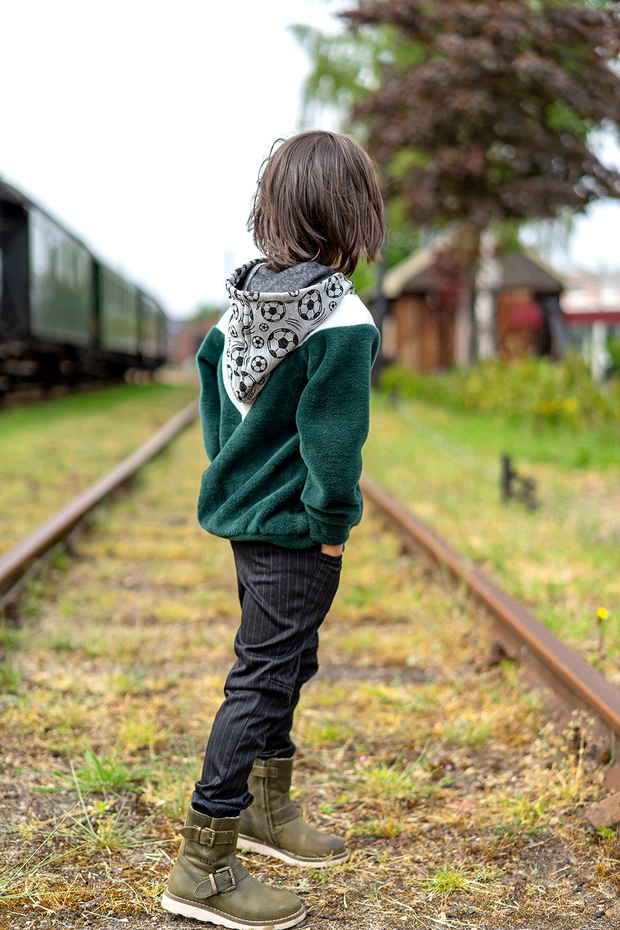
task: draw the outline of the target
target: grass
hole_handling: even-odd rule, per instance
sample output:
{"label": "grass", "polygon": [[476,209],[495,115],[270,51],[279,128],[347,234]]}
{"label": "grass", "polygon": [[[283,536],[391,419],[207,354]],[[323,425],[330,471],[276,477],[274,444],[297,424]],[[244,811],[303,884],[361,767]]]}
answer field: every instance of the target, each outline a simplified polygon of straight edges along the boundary
{"label": "grass", "polygon": [[[160,384],[124,385],[15,408],[0,409],[0,552],[4,551],[135,449],[196,395],[197,387],[176,387]],[[66,556],[60,552],[54,556],[60,571],[66,563]]]}
{"label": "grass", "polygon": [[[298,891],[310,909],[307,929],[433,927],[445,920],[471,927],[585,927],[620,889],[617,873],[620,852],[612,836],[591,830],[581,815],[585,805],[601,796],[598,774],[586,754],[567,753],[546,727],[542,702],[521,684],[513,666],[481,667],[486,645],[481,619],[467,599],[428,575],[369,511],[347,546],[340,592],[321,632],[321,671],[304,692],[296,717],[296,803],[316,827],[344,836],[353,853],[348,864],[322,872],[300,871],[256,855],[243,858],[253,873]],[[96,512],[94,532],[83,537],[62,571],[52,568],[25,592],[20,635],[11,634],[12,659],[18,678],[14,691],[0,693],[0,821],[7,825],[0,846],[7,867],[0,882],[0,922],[18,928],[45,915],[51,924],[120,921],[131,930],[167,924],[158,902],[180,839],[179,832],[233,653],[239,605],[229,544],[204,533],[194,520],[197,489],[204,461],[198,424],[148,467],[132,492]]]}
{"label": "grass", "polygon": [[[529,606],[533,613],[614,681],[620,682],[617,661],[620,650],[620,523],[619,467],[609,463],[598,471],[575,468],[572,459],[575,443],[589,438],[569,436],[548,429],[536,436],[527,425],[512,424],[478,414],[456,413],[419,402],[404,402],[395,409],[380,396],[374,400],[371,434],[366,449],[366,471],[451,542],[461,553],[475,561],[509,592]],[[513,454],[518,470],[537,479],[540,508],[532,513],[513,501],[508,507],[499,500],[499,459],[504,451]],[[609,613],[603,622],[597,614],[602,607]]]}

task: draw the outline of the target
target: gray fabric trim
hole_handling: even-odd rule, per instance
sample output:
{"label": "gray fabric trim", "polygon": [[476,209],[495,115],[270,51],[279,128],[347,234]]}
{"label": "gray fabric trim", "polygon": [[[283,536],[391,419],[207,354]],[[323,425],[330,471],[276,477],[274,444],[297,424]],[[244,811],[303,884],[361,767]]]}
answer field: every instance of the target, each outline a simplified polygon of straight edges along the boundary
{"label": "gray fabric trim", "polygon": [[251,289],[265,293],[286,292],[310,287],[320,282],[335,273],[330,267],[314,262],[303,262],[279,272],[275,272],[267,269],[264,263],[257,264],[249,273],[243,285],[244,290]]}

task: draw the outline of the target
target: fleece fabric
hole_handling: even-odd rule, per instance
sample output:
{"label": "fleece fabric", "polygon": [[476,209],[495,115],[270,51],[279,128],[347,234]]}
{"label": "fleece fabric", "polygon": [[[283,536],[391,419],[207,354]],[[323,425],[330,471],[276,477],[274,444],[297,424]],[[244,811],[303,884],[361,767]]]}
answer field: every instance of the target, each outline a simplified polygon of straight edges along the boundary
{"label": "fleece fabric", "polygon": [[237,398],[226,372],[225,342],[232,315],[231,307],[206,336],[197,357],[201,381],[201,413],[204,443],[210,464],[203,475],[198,504],[198,519],[205,530],[231,540],[265,542],[297,550],[319,544],[340,545],[347,540],[351,527],[362,519],[362,498],[359,486],[362,465],[361,450],[367,436],[369,423],[370,373],[379,345],[379,333],[368,311],[357,295],[348,292],[294,350],[282,358],[256,398],[250,404]]}

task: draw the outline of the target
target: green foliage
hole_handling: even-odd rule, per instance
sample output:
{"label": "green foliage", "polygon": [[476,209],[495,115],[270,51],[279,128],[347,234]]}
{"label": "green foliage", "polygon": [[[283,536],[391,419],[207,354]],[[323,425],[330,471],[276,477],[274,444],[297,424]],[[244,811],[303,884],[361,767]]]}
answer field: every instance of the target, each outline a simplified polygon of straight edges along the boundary
{"label": "green foliage", "polygon": [[[308,25],[294,24],[289,29],[311,60],[311,70],[304,86],[302,100],[302,126],[309,127],[319,122],[325,111],[335,112],[342,123],[346,123],[350,131],[353,127],[350,117],[353,106],[368,93],[377,89],[381,62],[390,47],[391,30],[381,29],[375,30],[361,29],[353,36],[347,33],[326,34]],[[362,127],[357,125],[357,130],[361,131]]]}
{"label": "green foliage", "polygon": [[613,366],[613,371],[618,375],[620,375],[620,337],[610,337],[607,341],[607,350],[612,360]]}
{"label": "green foliage", "polygon": [[89,748],[84,753],[84,765],[73,772],[73,780],[76,786],[84,793],[97,792],[105,795],[109,791],[113,792],[135,790],[136,786],[145,780],[147,773],[144,768],[133,766],[128,766],[120,760],[116,754],[96,756]]}
{"label": "green foliage", "polygon": [[13,650],[16,640],[19,638],[11,628],[7,626],[4,617],[0,615],[0,692],[15,693],[20,682],[20,676],[18,671],[13,662]]}
{"label": "green foliage", "polygon": [[582,433],[595,426],[620,423],[620,380],[614,379],[602,386],[592,380],[586,362],[577,355],[569,355],[562,363],[552,363],[545,359],[529,357],[510,362],[497,359],[481,362],[472,368],[456,369],[435,375],[422,374],[397,365],[390,366],[382,373],[381,386],[384,391],[405,398],[420,399],[458,411],[475,411],[502,416],[508,419],[563,427],[575,433]]}
{"label": "green foliage", "polygon": [[361,261],[358,265],[355,271],[351,276],[353,282],[357,293],[361,295],[372,293],[376,289],[377,283],[377,265],[371,265],[365,261]]}

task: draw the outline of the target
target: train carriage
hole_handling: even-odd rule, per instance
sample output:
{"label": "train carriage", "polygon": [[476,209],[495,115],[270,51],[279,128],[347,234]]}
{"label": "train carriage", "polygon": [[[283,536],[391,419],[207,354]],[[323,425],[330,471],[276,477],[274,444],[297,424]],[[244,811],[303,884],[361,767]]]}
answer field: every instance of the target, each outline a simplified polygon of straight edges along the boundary
{"label": "train carriage", "polygon": [[84,244],[16,189],[0,181],[0,395],[30,387],[50,387],[56,384],[122,377],[130,368],[152,370],[166,361],[167,323],[165,313],[155,300],[99,261]]}

